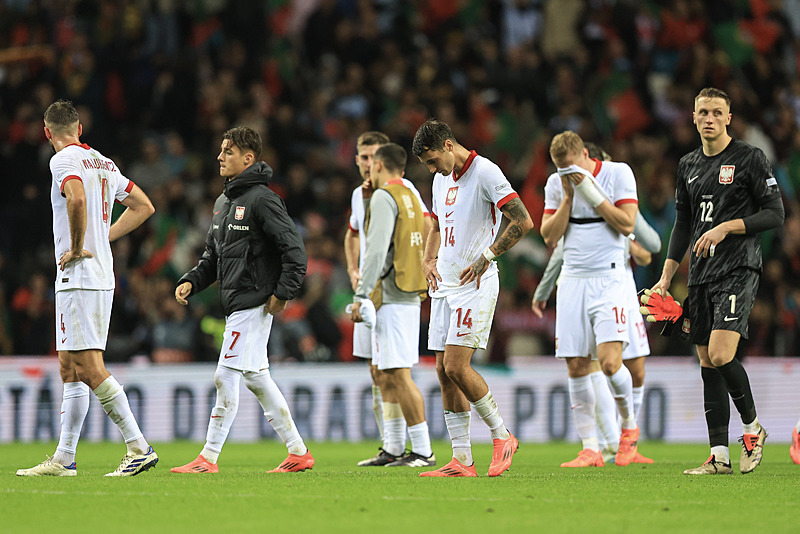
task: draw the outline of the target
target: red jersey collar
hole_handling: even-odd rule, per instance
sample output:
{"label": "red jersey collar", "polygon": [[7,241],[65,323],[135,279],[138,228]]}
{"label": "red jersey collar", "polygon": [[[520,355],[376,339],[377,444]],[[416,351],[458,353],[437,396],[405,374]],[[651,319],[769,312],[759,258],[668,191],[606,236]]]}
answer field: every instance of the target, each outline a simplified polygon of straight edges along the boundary
{"label": "red jersey collar", "polygon": [[456,175],[454,172],[454,181],[458,181],[459,178],[465,174],[471,165],[474,159],[477,155],[476,151],[472,150],[460,172]]}
{"label": "red jersey collar", "polygon": [[599,173],[601,169],[602,165],[602,161],[595,158],[591,158],[595,161],[596,165],[595,168],[592,173],[592,174],[596,178]]}
{"label": "red jersey collar", "polygon": [[90,150],[90,146],[88,144],[84,143],[79,143],[81,144],[75,143],[70,143],[72,144],[65,145],[64,149],[65,148],[69,146],[78,146],[87,150]]}

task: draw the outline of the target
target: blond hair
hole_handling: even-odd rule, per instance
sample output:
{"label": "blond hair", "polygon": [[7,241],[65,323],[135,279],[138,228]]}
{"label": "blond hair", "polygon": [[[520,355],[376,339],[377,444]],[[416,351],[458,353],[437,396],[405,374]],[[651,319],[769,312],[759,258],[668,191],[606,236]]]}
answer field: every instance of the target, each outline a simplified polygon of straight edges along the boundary
{"label": "blond hair", "polygon": [[584,142],[579,135],[571,131],[565,131],[556,135],[551,142],[550,149],[550,155],[554,162],[562,162],[570,155],[579,156],[585,148]]}

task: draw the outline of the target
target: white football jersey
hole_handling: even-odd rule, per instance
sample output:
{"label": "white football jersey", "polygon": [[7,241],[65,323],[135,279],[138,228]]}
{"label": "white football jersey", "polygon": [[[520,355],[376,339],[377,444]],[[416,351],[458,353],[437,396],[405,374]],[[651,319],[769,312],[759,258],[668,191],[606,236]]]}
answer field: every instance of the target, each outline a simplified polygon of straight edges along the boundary
{"label": "white football jersey", "polygon": [[[351,212],[349,220],[349,224],[350,230],[359,234],[359,269],[361,269],[366,247],[366,237],[364,232],[365,220],[365,205],[360,186],[355,188],[351,196]],[[429,211],[421,197],[420,193],[411,181],[405,178],[402,178],[403,185],[410,189],[417,198],[426,217],[430,215]]]}
{"label": "white football jersey", "polygon": [[[438,173],[434,176],[432,216],[439,222],[441,242],[438,252],[437,269],[442,278],[436,291],[430,293],[432,297],[442,297],[475,287],[475,282],[460,287],[460,273],[480,257],[483,251],[495,241],[502,217],[501,208],[509,201],[519,196],[496,164],[472,151],[458,176],[453,172],[447,176]],[[492,261],[481,279],[497,275],[496,262]]]}
{"label": "white football jersey", "polygon": [[62,271],[57,266],[56,290],[75,289],[108,290],[115,288],[112,254],[109,239],[113,202],[125,200],[135,184],[122,175],[114,162],[86,144],[66,146],[49,160],[52,175],[51,200],[53,211],[53,227],[56,263],[70,248],[71,244],[66,198],[63,192],[65,183],[73,178],[83,182],[86,199],[87,221],[83,247],[93,254],[93,258],[86,258],[70,264]]}
{"label": "white football jersey", "polygon": [[[564,252],[563,275],[584,277],[604,275],[612,271],[624,269],[626,262],[626,238],[602,219],[596,210],[578,194],[574,194],[570,222],[564,235]],[[638,203],[636,183],[632,170],[626,163],[595,160],[596,166],[592,174],[596,181],[613,205],[618,206],[627,203]],[[555,213],[563,197],[563,190],[559,173],[553,173],[548,179],[545,188],[545,213],[550,214]]]}

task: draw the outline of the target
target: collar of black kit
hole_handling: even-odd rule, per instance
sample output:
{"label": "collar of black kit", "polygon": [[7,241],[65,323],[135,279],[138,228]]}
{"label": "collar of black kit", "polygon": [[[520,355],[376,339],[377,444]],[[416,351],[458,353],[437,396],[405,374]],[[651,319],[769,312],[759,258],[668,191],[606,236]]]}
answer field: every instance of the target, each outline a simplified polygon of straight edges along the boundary
{"label": "collar of black kit", "polygon": [[239,175],[232,179],[226,177],[224,185],[224,194],[230,198],[238,196],[245,190],[256,185],[269,185],[273,174],[272,168],[264,162],[260,161],[247,168]]}

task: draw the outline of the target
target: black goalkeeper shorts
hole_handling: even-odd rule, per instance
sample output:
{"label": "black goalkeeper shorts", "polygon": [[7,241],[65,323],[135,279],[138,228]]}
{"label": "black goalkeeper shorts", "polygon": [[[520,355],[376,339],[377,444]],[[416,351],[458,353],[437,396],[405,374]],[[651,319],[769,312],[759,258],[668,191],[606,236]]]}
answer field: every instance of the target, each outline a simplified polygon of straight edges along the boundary
{"label": "black goalkeeper shorts", "polygon": [[680,327],[682,336],[693,344],[706,346],[709,342],[711,331],[717,330],[737,331],[744,339],[748,339],[748,321],[755,299],[759,283],[760,273],[744,267],[733,271],[721,279],[708,283],[689,287],[688,296],[683,306],[684,314]]}

